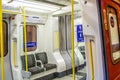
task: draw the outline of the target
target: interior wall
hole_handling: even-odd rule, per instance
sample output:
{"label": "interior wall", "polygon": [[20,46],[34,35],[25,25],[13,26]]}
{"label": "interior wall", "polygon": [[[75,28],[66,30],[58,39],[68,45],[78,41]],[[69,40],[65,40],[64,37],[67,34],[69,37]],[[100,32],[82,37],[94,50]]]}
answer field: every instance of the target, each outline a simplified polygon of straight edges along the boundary
{"label": "interior wall", "polygon": [[54,37],[53,32],[56,28],[59,28],[57,27],[58,25],[56,18],[52,17],[52,15],[50,14],[41,14],[34,12],[36,13],[33,12],[29,13],[28,11],[27,15],[29,15],[42,16],[46,19],[45,24],[46,25],[39,25],[41,24],[37,25],[38,30],[37,31],[38,36],[37,34],[37,38],[38,42],[37,40],[38,46],[38,50],[35,52],[43,52],[43,51],[47,53],[48,57],[48,61],[51,62],[55,61],[54,60],[53,55],[53,49],[54,51],[53,47],[55,46],[53,46],[55,42],[54,43],[53,35]]}
{"label": "interior wall", "polygon": [[[90,36],[94,36],[95,40],[95,47],[96,45],[95,50],[96,51],[93,55],[94,66],[95,76],[95,80],[104,80],[104,73],[103,69],[104,71],[103,58],[101,45],[102,47],[101,42],[100,34],[101,36],[100,30],[99,19],[98,15],[99,16],[97,8],[97,1],[95,0],[88,0],[86,4],[83,3],[82,6],[83,4],[83,22],[84,26],[83,24],[84,28],[84,35]],[[89,65],[87,67],[89,70]],[[86,46],[88,45],[87,43]],[[89,71],[91,71],[90,69]]]}
{"label": "interior wall", "polygon": [[37,31],[37,35],[38,33],[37,38],[38,42],[37,40],[38,46],[38,50],[39,48],[38,52],[42,52],[45,51],[45,41],[44,43],[45,39],[45,33],[44,35],[45,31],[44,33],[45,27],[44,25],[37,25],[38,30]]}
{"label": "interior wall", "polygon": [[58,44],[59,40],[59,31],[58,26],[59,22],[58,21],[58,17],[53,17],[52,27],[53,29],[53,52],[59,49],[59,42]]}
{"label": "interior wall", "polygon": [[74,30],[75,34],[74,32],[74,38],[75,40],[74,41],[75,47],[81,46],[85,46],[85,42],[77,42],[77,25],[81,25],[79,24],[83,25],[83,18],[82,20],[83,17],[82,16],[78,18],[75,18],[74,22],[75,20],[75,26]]}
{"label": "interior wall", "polygon": [[[45,45],[46,43],[45,44],[46,38],[45,40],[46,36],[45,38],[46,34],[46,31],[45,33],[46,27],[47,22],[46,23],[45,21],[45,25],[40,24],[36,24],[38,30],[37,31],[37,42],[38,46],[37,44],[38,47],[36,52],[44,52],[45,51],[46,52],[45,46],[46,47]],[[35,16],[40,17],[42,18],[40,19],[45,18],[43,19],[47,21],[48,20],[48,14],[44,14],[39,12],[28,12],[27,10],[27,15],[32,15]],[[43,17],[41,17],[41,16],[42,16]]]}
{"label": "interior wall", "polygon": [[[56,22],[56,19],[54,19],[54,17],[52,17],[52,15],[49,15],[46,24],[45,24],[45,30],[44,30],[44,34],[46,35],[44,37],[45,37],[45,40],[44,40],[45,46],[44,47],[46,52],[47,52],[47,55],[48,55],[48,60],[50,63],[53,63],[54,60],[54,57],[53,57],[53,45],[54,45],[54,42],[53,43],[54,39],[53,38],[54,35],[53,35],[53,32],[54,32],[54,27],[57,27],[57,22]],[[53,26],[54,26],[54,27]]]}

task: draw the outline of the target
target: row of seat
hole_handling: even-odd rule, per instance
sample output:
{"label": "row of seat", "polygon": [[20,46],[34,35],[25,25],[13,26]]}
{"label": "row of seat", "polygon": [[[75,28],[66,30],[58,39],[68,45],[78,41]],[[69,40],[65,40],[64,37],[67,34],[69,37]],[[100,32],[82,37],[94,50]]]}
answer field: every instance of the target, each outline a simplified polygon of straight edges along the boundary
{"label": "row of seat", "polygon": [[[56,64],[52,64],[48,63],[48,60],[46,52],[41,52],[43,53],[37,53],[28,55],[28,70],[31,74],[32,75],[33,75],[46,71],[53,69],[57,67]],[[23,55],[22,57],[21,55],[22,66],[22,70],[24,70],[25,72],[26,66],[25,55]]]}

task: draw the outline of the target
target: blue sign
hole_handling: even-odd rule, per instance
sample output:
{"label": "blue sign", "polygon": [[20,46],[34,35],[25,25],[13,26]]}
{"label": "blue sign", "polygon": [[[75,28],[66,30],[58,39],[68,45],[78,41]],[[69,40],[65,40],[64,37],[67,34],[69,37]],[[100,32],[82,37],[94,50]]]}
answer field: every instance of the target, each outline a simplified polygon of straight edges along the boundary
{"label": "blue sign", "polygon": [[27,42],[27,47],[35,47],[37,45],[36,42]]}
{"label": "blue sign", "polygon": [[82,25],[77,25],[77,42],[84,42],[84,40],[83,29]]}
{"label": "blue sign", "polygon": [[83,29],[82,25],[77,25],[77,31],[83,31]]}

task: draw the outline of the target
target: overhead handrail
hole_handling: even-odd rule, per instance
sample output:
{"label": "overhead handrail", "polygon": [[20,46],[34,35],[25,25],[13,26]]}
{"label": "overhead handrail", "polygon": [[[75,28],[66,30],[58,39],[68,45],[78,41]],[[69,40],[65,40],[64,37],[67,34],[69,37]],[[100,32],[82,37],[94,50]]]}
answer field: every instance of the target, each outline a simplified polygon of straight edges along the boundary
{"label": "overhead handrail", "polygon": [[21,12],[14,11],[6,10],[2,10],[3,13],[7,13],[14,14],[21,14]]}
{"label": "overhead handrail", "polygon": [[0,48],[1,58],[1,67],[2,79],[0,80],[5,80],[5,76],[4,63],[4,51],[3,38],[3,32],[2,19],[2,0],[0,0],[0,46],[1,50]]}
{"label": "overhead handrail", "polygon": [[71,16],[71,25],[72,23],[71,27],[72,37],[72,76],[73,74],[72,80],[75,80],[75,62],[74,49],[74,0],[71,0],[71,5],[72,9]]}
{"label": "overhead handrail", "polygon": [[91,68],[92,76],[92,80],[95,80],[94,73],[94,66],[93,57],[93,53],[92,42],[94,42],[94,40],[90,40],[89,45],[90,57],[90,62],[91,66],[90,64]]}
{"label": "overhead handrail", "polygon": [[26,67],[26,71],[28,72],[28,60],[27,47],[27,38],[26,25],[26,12],[25,7],[22,7],[23,16],[24,20],[24,43],[25,55],[25,59],[26,65],[25,63]]}

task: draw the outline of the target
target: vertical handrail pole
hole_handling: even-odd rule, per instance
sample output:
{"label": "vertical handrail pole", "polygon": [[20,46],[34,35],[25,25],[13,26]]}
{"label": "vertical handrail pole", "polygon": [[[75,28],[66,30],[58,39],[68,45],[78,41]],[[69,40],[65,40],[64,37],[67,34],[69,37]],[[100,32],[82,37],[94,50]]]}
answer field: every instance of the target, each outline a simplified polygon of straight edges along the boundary
{"label": "vertical handrail pole", "polygon": [[2,0],[0,0],[0,46],[1,50],[0,48],[1,58],[1,69],[2,73],[1,71],[2,75],[2,80],[5,80],[5,75],[4,77],[5,72],[4,67],[4,51],[3,38],[3,31],[2,18]]}
{"label": "vertical handrail pole", "polygon": [[27,30],[26,25],[26,12],[25,7],[21,8],[23,9],[23,13],[24,23],[24,43],[25,55],[25,59],[26,65],[25,63],[26,67],[26,71],[28,72],[28,60],[27,47],[27,35],[26,28]]}
{"label": "vertical handrail pole", "polygon": [[75,62],[74,49],[74,0],[71,0],[72,11],[71,12],[71,27],[72,31],[71,29],[72,35],[72,76],[73,74],[72,80],[75,80]]}

